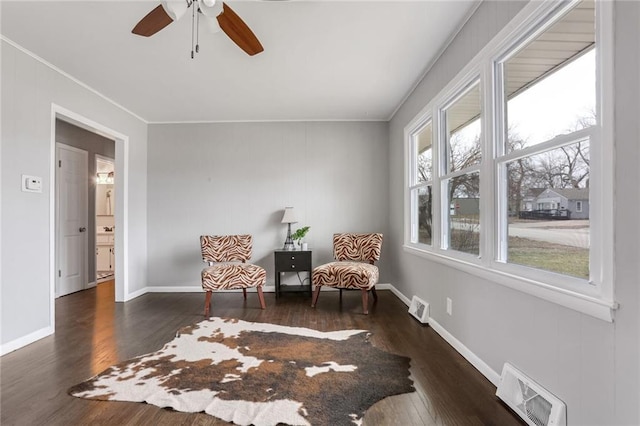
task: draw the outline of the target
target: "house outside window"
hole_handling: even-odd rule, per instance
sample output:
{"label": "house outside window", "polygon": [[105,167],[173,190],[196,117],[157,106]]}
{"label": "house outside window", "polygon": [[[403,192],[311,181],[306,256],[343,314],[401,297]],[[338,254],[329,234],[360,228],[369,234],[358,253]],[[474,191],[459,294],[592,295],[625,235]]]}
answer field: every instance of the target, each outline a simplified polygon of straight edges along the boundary
{"label": "house outside window", "polygon": [[588,280],[590,276],[589,261],[589,220],[585,217],[576,227],[560,223],[565,220],[572,220],[565,191],[589,191],[591,130],[597,125],[596,106],[595,9],[592,2],[583,1],[533,30],[535,35],[523,43],[516,43],[495,62],[496,86],[502,98],[503,111],[499,134],[503,139],[498,147],[497,165],[508,179],[501,195],[508,198],[508,204],[519,206],[523,197],[531,188],[541,188],[545,190],[538,198],[538,211],[534,213],[517,211],[513,217],[501,216],[501,247],[496,260],[525,266]]}
{"label": "house outside window", "polygon": [[[603,102],[608,102],[601,88],[610,66],[610,53],[598,50],[611,36],[611,8],[606,2],[584,1],[531,3],[520,16],[521,25],[493,41],[431,101],[406,129],[408,186],[405,248],[410,251],[477,274],[495,273],[492,278],[518,289],[562,303],[574,296],[581,299],[598,299],[596,309],[615,306],[608,274],[612,260],[605,245],[610,243],[611,224],[603,220],[612,183],[612,160],[602,144],[610,144],[612,136],[602,125]],[[428,179],[416,179],[421,152],[417,141],[426,130],[430,131]],[[429,237],[421,239],[417,230],[426,227],[417,223],[422,211],[428,199]],[[564,294],[558,298],[553,288],[562,289]]]}

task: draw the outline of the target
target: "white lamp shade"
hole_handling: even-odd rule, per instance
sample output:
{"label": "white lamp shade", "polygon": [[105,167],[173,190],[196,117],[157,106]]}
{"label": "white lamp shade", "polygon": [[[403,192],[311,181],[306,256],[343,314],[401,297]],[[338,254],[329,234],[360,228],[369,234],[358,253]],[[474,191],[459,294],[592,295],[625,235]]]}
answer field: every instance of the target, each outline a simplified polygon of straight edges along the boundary
{"label": "white lamp shade", "polygon": [[199,8],[202,14],[208,17],[215,18],[222,13],[223,9],[223,5],[222,1],[202,0],[199,3]]}
{"label": "white lamp shade", "polygon": [[162,5],[167,14],[168,14],[174,22],[184,15],[187,10],[188,6],[186,1],[182,0],[168,0],[162,1]]}
{"label": "white lamp shade", "polygon": [[286,207],[284,213],[281,223],[297,223],[297,219],[296,219],[293,207]]}

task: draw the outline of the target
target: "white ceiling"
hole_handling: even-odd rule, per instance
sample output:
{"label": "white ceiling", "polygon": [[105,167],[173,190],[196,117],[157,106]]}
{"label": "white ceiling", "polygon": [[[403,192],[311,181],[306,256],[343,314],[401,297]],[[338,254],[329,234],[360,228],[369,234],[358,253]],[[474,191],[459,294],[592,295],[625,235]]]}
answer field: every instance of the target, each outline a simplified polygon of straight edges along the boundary
{"label": "white ceiling", "polygon": [[444,0],[436,1],[231,1],[227,2],[251,28],[264,46],[264,52],[250,58],[223,33],[202,35],[200,39],[200,53],[191,59],[191,12],[150,38],[134,36],[130,29],[160,1],[11,1],[1,0],[1,30],[3,36],[59,68],[149,122],[249,121],[254,120],[388,120],[476,5],[477,1]]}

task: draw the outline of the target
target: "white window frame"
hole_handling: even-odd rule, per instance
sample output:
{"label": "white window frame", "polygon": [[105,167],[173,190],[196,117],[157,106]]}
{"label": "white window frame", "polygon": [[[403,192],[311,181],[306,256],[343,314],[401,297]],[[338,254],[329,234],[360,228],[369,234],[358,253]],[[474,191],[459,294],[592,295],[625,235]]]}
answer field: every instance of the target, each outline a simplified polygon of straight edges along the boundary
{"label": "white window frame", "polygon": [[[434,163],[438,163],[438,173],[433,175],[439,190],[440,210],[440,219],[437,227],[431,226],[438,229],[438,247],[448,252],[451,256],[473,262],[482,255],[482,231],[480,235],[480,252],[478,256],[453,249],[450,246],[449,225],[450,211],[453,201],[448,198],[448,183],[451,179],[469,174],[480,173],[484,151],[482,144],[482,133],[484,127],[482,121],[484,107],[480,111],[481,131],[481,162],[459,170],[449,171],[448,166],[449,155],[448,150],[449,139],[447,133],[446,118],[447,110],[474,88],[478,86],[480,90],[482,100],[482,81],[479,70],[472,70],[469,76],[461,80],[460,84],[453,87],[452,93],[445,97],[444,102],[438,107],[437,114],[438,129],[434,130],[433,145],[438,145],[438,158],[434,158]],[[480,194],[482,198],[482,189]]]}
{"label": "white window frame", "polygon": [[417,167],[418,145],[417,135],[426,127],[431,124],[433,133],[434,122],[431,116],[425,116],[422,120],[418,121],[411,129],[406,132],[409,143],[409,149],[412,154],[416,156],[416,161],[411,163],[408,177],[410,206],[409,207],[411,217],[410,222],[409,240],[414,244],[432,246],[435,238],[433,230],[434,214],[432,209],[432,226],[431,245],[424,244],[418,242],[419,237],[418,220],[418,212],[417,208],[418,198],[413,195],[417,190],[431,186],[433,198],[433,181],[434,171],[436,167],[435,162],[435,144],[433,138],[431,147],[432,153],[432,161],[431,180],[422,182],[417,179],[418,173]]}
{"label": "white window frame", "polygon": [[[563,1],[530,2],[437,96],[405,127],[405,141],[410,141],[411,132],[428,119],[432,119],[433,181],[432,244],[428,246],[411,239],[411,206],[409,196],[409,171],[414,160],[409,149],[409,142],[405,143],[405,251],[446,265],[609,322],[613,321],[614,313],[618,306],[614,299],[613,276],[613,157],[613,10],[612,2],[596,0],[596,60],[597,88],[596,99],[598,124],[570,135],[561,136],[554,141],[533,146],[498,158],[502,153],[500,145],[503,111],[494,105],[502,105],[502,94],[496,76],[496,63],[501,60],[519,43],[541,27],[550,15],[560,14],[574,5],[578,0]],[[500,166],[510,159],[542,152],[557,143],[568,144],[587,138],[590,142],[591,161],[590,166],[590,280],[586,280],[505,262],[505,227],[498,212],[505,212],[506,195],[500,196],[506,178]],[[480,194],[481,228],[480,257],[445,249],[442,244],[444,222],[450,204],[442,201],[442,181],[444,175],[441,152],[442,123],[440,119],[440,112],[479,75],[482,104],[482,132],[481,137],[482,161],[478,168],[480,175]]]}
{"label": "white window frame", "polygon": [[576,212],[583,212],[583,202],[579,200],[577,200],[576,203]]}

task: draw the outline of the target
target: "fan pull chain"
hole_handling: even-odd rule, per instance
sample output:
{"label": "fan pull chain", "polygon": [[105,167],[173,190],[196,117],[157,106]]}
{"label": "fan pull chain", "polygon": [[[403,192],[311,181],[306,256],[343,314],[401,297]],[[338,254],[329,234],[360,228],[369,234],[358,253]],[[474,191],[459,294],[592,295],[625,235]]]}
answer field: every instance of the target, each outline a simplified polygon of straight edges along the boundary
{"label": "fan pull chain", "polygon": [[200,14],[196,12],[196,44],[195,49],[196,53],[199,53],[199,22]]}
{"label": "fan pull chain", "polygon": [[191,42],[192,47],[191,52],[191,59],[194,59],[194,44],[195,46],[194,39],[195,22],[196,18],[195,11],[196,7],[194,6],[192,10],[192,23]]}

